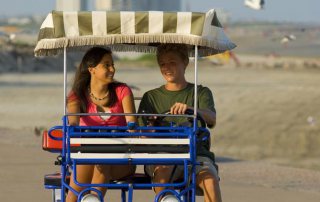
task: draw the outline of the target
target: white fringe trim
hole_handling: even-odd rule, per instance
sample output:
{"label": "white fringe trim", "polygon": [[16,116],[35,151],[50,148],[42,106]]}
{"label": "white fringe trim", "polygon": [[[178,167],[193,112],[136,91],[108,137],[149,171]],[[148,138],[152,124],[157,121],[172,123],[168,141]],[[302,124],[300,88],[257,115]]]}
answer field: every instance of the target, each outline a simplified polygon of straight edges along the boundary
{"label": "white fringe trim", "polygon": [[[42,39],[38,42],[34,51],[36,56],[51,56],[59,54],[63,52],[64,47],[75,49],[82,49],[88,46],[109,46],[112,50],[117,51],[122,51],[151,52],[151,53],[156,51],[156,47],[150,46],[149,47],[149,43],[174,43],[185,44],[195,46],[195,45],[199,46],[199,56],[206,56],[215,54],[230,50],[237,46],[227,38],[219,39],[214,39],[210,38],[210,40],[204,38],[199,36],[189,36],[173,34],[162,34],[156,35],[136,34],[134,35],[119,35],[97,36],[85,36],[68,38],[48,39]],[[190,50],[190,56],[194,56],[194,52]]]}

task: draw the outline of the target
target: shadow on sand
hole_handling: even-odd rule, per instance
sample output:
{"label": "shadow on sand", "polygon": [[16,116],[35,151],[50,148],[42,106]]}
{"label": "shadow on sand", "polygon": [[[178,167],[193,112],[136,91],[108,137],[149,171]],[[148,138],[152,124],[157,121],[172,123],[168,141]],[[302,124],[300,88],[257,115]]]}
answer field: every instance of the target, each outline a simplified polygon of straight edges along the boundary
{"label": "shadow on sand", "polygon": [[219,156],[220,157],[216,157],[215,159],[217,163],[230,163],[235,162],[239,162],[242,160],[236,159],[234,159],[229,157],[225,157]]}

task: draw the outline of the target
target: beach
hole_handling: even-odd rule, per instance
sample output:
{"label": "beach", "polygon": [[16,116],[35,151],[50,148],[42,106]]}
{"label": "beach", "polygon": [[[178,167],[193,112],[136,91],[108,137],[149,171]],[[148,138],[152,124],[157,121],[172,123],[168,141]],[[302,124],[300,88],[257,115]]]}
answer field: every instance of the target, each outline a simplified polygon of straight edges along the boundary
{"label": "beach", "polygon": [[[273,63],[269,68],[263,65],[259,68],[230,66],[216,66],[207,61],[201,61],[199,67],[198,83],[209,87],[213,91],[217,112],[217,127],[211,131],[213,139],[212,148],[216,155],[221,179],[221,186],[223,201],[230,202],[262,202],[266,201],[281,202],[287,201],[294,202],[303,201],[314,202],[320,199],[320,164],[319,159],[320,151],[319,147],[320,141],[320,117],[319,104],[320,94],[318,87],[320,83],[319,70],[304,68],[297,61],[295,68],[278,67]],[[0,191],[1,201],[51,201],[51,192],[43,188],[43,178],[45,174],[52,173],[59,171],[59,167],[53,164],[57,155],[41,150],[41,135],[38,131],[60,124],[63,113],[63,73],[59,73],[10,73],[0,74],[0,100],[1,104],[0,113],[0,161],[1,167],[0,172],[1,180]],[[157,68],[143,67],[134,67],[120,63],[117,66],[116,79],[125,82],[131,86],[136,97],[141,97],[144,92],[162,84],[163,80]],[[152,201],[153,191],[139,191],[134,196],[134,201]],[[115,191],[109,191],[106,197],[106,201],[119,201],[120,194]],[[187,78],[193,83],[193,68],[191,63],[187,71]],[[70,72],[67,77],[70,85],[74,74]],[[241,61],[245,61],[249,56],[239,56]],[[203,201],[202,197],[198,197],[199,201]],[[270,58],[264,60],[271,62]],[[252,64],[257,67],[257,62]]]}
{"label": "beach", "polygon": [[[266,162],[252,161],[232,161],[217,159],[220,167],[221,186],[223,201],[230,202],[270,202],[268,201],[279,202],[287,201],[294,202],[304,201],[311,202],[318,202],[320,195],[320,173],[316,171],[274,165]],[[53,164],[56,156],[50,153],[42,151],[40,146],[26,146],[7,144],[1,143],[0,150],[1,159],[0,161],[1,169],[0,173],[1,179],[1,190],[0,194],[3,201],[21,201],[30,202],[51,201],[51,190],[45,190],[43,186],[43,178],[44,174],[57,172],[59,168]],[[135,192],[134,199],[135,202],[146,201],[152,201],[153,192],[149,190],[147,191],[139,191]],[[107,192],[106,201],[119,201],[120,193],[114,190]],[[203,201],[202,197],[197,197],[197,201]],[[40,144],[39,140],[36,144]]]}

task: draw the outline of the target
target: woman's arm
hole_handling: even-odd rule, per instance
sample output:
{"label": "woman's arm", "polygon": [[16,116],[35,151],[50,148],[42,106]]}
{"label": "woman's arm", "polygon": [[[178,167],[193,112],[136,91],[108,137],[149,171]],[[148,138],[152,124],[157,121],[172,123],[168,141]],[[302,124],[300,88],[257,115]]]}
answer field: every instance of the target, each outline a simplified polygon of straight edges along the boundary
{"label": "woman's arm", "polygon": [[[125,113],[136,113],[136,111],[134,103],[134,99],[132,94],[125,96],[122,100],[122,104],[124,112]],[[136,116],[125,116],[127,124],[129,122],[135,122],[136,124],[137,120]]]}
{"label": "woman's arm", "polygon": [[[68,113],[80,113],[80,104],[79,102],[74,100],[75,101],[68,101],[67,105],[67,109]],[[78,116],[69,116],[68,119],[69,125],[75,126],[79,125],[80,119],[80,117]]]}

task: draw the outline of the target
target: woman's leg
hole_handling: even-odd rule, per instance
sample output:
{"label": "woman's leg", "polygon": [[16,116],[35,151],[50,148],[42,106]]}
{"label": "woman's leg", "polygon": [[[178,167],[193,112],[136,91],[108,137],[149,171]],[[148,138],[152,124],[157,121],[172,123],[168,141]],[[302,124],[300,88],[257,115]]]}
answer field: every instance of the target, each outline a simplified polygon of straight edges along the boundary
{"label": "woman's leg", "polygon": [[[91,183],[94,184],[101,184],[109,182],[111,179],[111,167],[113,166],[107,165],[95,165],[92,179]],[[103,193],[101,194],[104,196],[106,192],[106,188],[104,187],[94,187]],[[92,194],[96,194],[96,192],[91,192]]]}
{"label": "woman's leg", "polygon": [[[135,172],[135,166],[123,165],[96,165],[94,169],[92,181],[91,183],[94,184],[101,184],[110,182],[110,180],[115,180],[123,178],[127,176],[133,175]],[[97,189],[102,192],[103,196],[105,195],[107,188],[105,187],[94,187]],[[96,194],[95,192],[91,192],[92,194]]]}
{"label": "woman's leg", "polygon": [[[77,171],[77,181],[80,183],[90,183],[92,179],[94,170],[94,165],[77,165],[76,169]],[[70,182],[70,186],[78,192],[79,192],[85,188],[80,186],[76,185],[73,179],[74,177],[73,178],[74,173],[71,174]],[[67,197],[66,198],[66,202],[73,202],[77,201],[77,197],[72,191],[68,191]]]}
{"label": "woman's leg", "polygon": [[111,178],[112,180],[116,180],[129,176],[134,175],[134,174],[136,170],[136,166],[128,165],[114,165],[112,166],[111,167]]}

